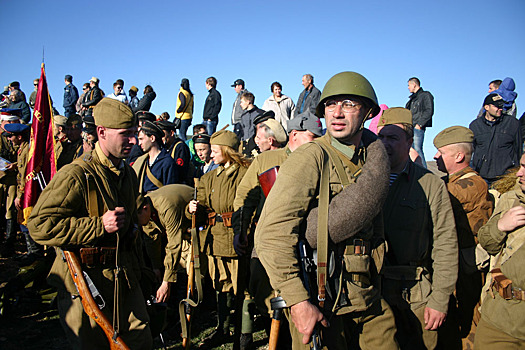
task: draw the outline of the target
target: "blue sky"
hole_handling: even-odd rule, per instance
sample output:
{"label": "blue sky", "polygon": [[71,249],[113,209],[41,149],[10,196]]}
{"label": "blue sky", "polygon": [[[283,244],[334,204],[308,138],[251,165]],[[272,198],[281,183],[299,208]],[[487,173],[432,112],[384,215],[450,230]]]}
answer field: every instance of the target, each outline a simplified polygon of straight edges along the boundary
{"label": "blue sky", "polygon": [[182,78],[188,78],[195,96],[194,124],[202,120],[202,109],[207,92],[203,83],[208,76],[216,76],[224,107],[220,113],[219,128],[229,122],[235,94],[230,86],[237,77],[244,79],[248,89],[254,93],[259,107],[270,94],[270,84],[278,80],[283,86],[283,92],[295,101],[302,89],[301,78],[304,73],[314,74],[316,86],[321,89],[330,77],[341,71],[356,71],[367,77],[375,88],[379,101],[391,107],[404,106],[408,98],[407,81],[411,76],[419,76],[423,88],[432,92],[435,98],[434,126],[427,130],[424,151],[428,161],[434,154],[433,137],[444,128],[453,125],[468,125],[478,112],[491,80],[512,77],[516,83],[518,114],[525,112],[525,20],[525,4],[524,0],[480,1],[301,1],[62,1],[0,1],[6,38],[0,54],[0,85],[18,80],[29,97],[33,79],[38,77],[44,46],[46,69],[50,92],[58,110],[63,113],[62,100],[65,73],[73,75],[75,85],[79,88],[93,76],[100,78],[102,89],[109,94],[116,79],[124,78],[126,91],[133,85],[139,87],[139,98],[145,84],[151,84],[158,93],[151,110],[155,115],[167,110],[173,117],[177,92]]}

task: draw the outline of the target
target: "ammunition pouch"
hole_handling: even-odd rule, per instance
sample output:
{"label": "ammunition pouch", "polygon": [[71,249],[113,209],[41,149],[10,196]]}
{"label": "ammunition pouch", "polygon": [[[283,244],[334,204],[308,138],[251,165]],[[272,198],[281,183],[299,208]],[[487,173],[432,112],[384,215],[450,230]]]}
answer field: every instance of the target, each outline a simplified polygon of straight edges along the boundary
{"label": "ammunition pouch", "polygon": [[233,212],[227,212],[220,214],[219,214],[215,212],[212,212],[208,214],[208,224],[209,226],[213,226],[218,222],[222,222],[225,227],[228,228],[232,227],[232,216]]}
{"label": "ammunition pouch", "polygon": [[431,292],[432,285],[430,279],[430,275],[427,269],[421,266],[384,266],[382,272],[382,291],[385,299],[390,305],[403,309],[409,307],[416,308],[424,304],[427,300]]}
{"label": "ammunition pouch", "polygon": [[370,250],[370,242],[362,239],[354,239],[348,241],[353,244],[347,244],[344,251],[343,258],[345,268],[344,275],[348,280],[360,287],[367,287],[371,285],[370,278],[370,265],[371,261]]}
{"label": "ammunition pouch", "polygon": [[500,268],[497,268],[490,271],[492,275],[492,279],[491,288],[494,288],[503,299],[508,300],[513,299],[521,301],[525,300],[525,291],[520,288],[516,288],[512,286],[512,281],[503,274]]}
{"label": "ammunition pouch", "polygon": [[116,247],[96,247],[94,248],[80,248],[80,257],[82,264],[91,267],[102,265],[109,265],[116,266]]}

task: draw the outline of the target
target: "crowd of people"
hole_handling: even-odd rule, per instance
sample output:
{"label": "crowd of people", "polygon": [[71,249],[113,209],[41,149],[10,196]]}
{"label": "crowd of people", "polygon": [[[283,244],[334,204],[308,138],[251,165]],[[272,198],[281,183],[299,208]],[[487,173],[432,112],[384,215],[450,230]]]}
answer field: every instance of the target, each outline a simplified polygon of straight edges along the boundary
{"label": "crowd of people", "polygon": [[[95,76],[78,92],[71,75],[65,75],[63,115],[53,112],[57,172],[41,194],[25,226],[19,218],[26,181],[35,181],[24,172],[31,143],[31,109],[35,108],[38,78],[28,104],[18,82],[11,83],[2,94],[0,150],[2,207],[5,211],[5,229],[0,256],[11,256],[18,230],[25,238],[28,253],[18,258],[20,265],[35,264],[55,255],[47,282],[57,290],[56,300],[65,334],[73,348],[110,348],[107,334],[88,314],[63,252],[75,253],[103,301],[102,311],[112,324],[114,333],[132,349],[149,349],[163,328],[155,327],[148,305],[168,303],[187,291],[187,281],[206,284],[216,300],[217,327],[199,346],[209,348],[232,341],[235,349],[252,349],[255,315],[261,318],[277,349],[309,349],[312,342],[326,349],[524,348],[525,279],[518,266],[525,257],[525,168],[521,124],[517,117],[515,83],[511,78],[491,81],[480,112],[468,127],[454,125],[440,131],[434,139],[436,168],[446,175],[442,178],[428,170],[423,149],[425,130],[433,125],[434,97],[415,76],[408,80],[409,99],[405,107],[380,106],[372,84],[358,72],[343,72],[332,76],[320,92],[311,73],[302,77],[303,90],[294,104],[277,81],[271,84],[271,94],[260,109],[240,78],[231,85],[238,95],[233,104],[230,129],[216,130],[223,102],[214,77],[206,79],[207,94],[201,124],[193,124],[194,99],[188,78],[182,79],[173,120],[167,111],[157,116],[149,111],[157,93],[147,84],[140,99],[135,85],[125,94],[123,79],[116,80],[111,95],[103,93]],[[271,319],[283,310],[280,329],[271,329]],[[179,322],[187,324],[183,311]]]}

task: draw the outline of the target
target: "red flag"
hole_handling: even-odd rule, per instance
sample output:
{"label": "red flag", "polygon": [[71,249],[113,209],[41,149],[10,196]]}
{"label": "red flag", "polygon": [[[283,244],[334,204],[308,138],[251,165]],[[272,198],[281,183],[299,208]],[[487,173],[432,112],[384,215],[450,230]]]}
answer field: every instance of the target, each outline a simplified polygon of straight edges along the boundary
{"label": "red flag", "polygon": [[56,173],[55,141],[53,133],[54,127],[53,116],[46,78],[44,65],[42,62],[41,71],[41,75],[38,88],[32,122],[30,146],[25,178],[26,182],[22,202],[24,220],[23,224],[25,225],[38,198],[42,190]]}

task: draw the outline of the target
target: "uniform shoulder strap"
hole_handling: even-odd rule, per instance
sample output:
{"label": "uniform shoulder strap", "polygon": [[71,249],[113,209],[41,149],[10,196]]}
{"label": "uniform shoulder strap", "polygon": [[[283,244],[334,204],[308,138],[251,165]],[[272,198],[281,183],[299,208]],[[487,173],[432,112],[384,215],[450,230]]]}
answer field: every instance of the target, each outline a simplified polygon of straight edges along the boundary
{"label": "uniform shoulder strap", "polygon": [[322,148],[324,156],[329,158],[333,162],[338,176],[343,186],[343,187],[347,187],[351,183],[346,172],[344,169],[344,166],[340,158],[332,147],[332,146],[327,143],[326,139],[319,139],[319,142],[313,142],[318,145]]}
{"label": "uniform shoulder strap", "polygon": [[151,182],[157,187],[160,188],[164,186],[163,183],[154,176],[150,169],[149,164],[146,164],[146,175]]}
{"label": "uniform shoulder strap", "polygon": [[179,144],[183,142],[183,141],[179,139],[179,140],[173,147],[171,153],[171,158],[174,159],[175,159],[174,157],[176,149]]}

